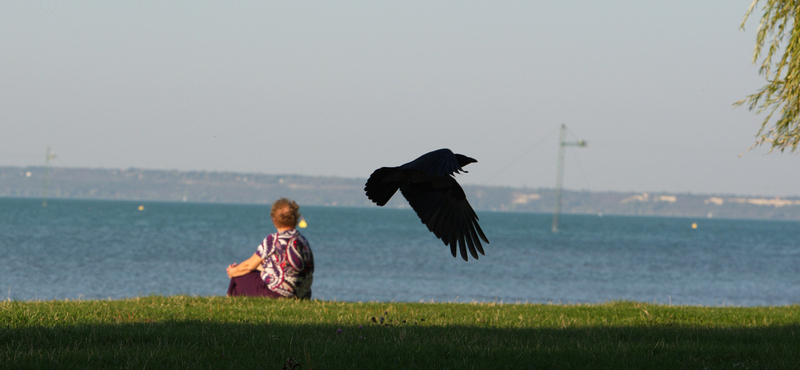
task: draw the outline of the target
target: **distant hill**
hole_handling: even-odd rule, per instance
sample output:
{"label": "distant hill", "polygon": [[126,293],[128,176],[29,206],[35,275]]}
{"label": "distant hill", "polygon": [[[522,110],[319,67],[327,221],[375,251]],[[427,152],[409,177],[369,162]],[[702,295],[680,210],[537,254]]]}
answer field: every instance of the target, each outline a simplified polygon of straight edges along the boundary
{"label": "distant hill", "polygon": [[[48,198],[104,199],[268,204],[280,197],[288,197],[303,205],[364,207],[373,205],[364,194],[363,187],[366,179],[289,175],[273,175],[249,173],[131,169],[97,169],[56,167],[49,170]],[[616,192],[593,192],[564,190],[562,207],[564,213],[691,217],[704,217],[800,220],[800,198],[766,198],[720,195]],[[464,189],[475,210],[547,213],[554,211],[555,189],[540,189],[465,185]],[[43,197],[44,167],[0,167],[0,197]],[[401,196],[395,196],[387,207],[409,207]]]}

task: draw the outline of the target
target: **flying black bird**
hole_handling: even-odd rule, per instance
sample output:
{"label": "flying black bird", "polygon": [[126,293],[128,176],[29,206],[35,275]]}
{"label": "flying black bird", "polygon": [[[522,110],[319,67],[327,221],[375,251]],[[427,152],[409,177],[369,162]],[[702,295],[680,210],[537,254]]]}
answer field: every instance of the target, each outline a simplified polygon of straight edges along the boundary
{"label": "flying black bird", "polygon": [[440,149],[423,155],[413,161],[397,167],[382,167],[373,172],[366,183],[364,189],[368,198],[380,206],[384,206],[399,188],[403,195],[428,229],[450,247],[452,255],[456,258],[458,245],[463,260],[468,261],[467,248],[474,258],[478,260],[478,253],[484,254],[480,240],[490,243],[478,224],[478,217],[468,202],[462,188],[454,179],[454,173],[467,172],[461,168],[478,160],[459,154],[454,154],[450,149]]}

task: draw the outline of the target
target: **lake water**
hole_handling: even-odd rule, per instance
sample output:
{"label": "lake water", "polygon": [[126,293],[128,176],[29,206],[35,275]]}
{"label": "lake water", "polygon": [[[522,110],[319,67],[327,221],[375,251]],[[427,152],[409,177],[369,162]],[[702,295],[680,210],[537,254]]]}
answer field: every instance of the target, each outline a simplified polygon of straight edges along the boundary
{"label": "lake water", "polygon": [[[800,304],[800,222],[574,215],[562,215],[560,233],[551,233],[552,215],[487,212],[478,212],[480,223],[491,243],[484,246],[486,256],[467,262],[451,256],[449,248],[431,234],[410,209],[313,207],[300,205],[309,227],[300,230],[309,240],[315,255],[314,298],[339,301],[466,302],[596,303],[621,300],[712,306],[730,305],[743,306]],[[0,286],[2,299],[113,299],[150,295],[185,294],[203,296],[224,296],[228,285],[225,266],[248,258],[267,234],[273,232],[267,205],[244,205],[49,199],[47,208],[43,208],[39,199],[0,198]]]}

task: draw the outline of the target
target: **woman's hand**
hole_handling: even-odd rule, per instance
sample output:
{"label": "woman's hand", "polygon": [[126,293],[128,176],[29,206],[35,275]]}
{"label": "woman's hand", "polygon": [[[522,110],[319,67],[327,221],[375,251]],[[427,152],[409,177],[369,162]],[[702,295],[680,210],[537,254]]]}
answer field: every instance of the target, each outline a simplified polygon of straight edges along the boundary
{"label": "woman's hand", "polygon": [[229,278],[232,278],[234,276],[231,276],[231,270],[235,268],[238,264],[236,263],[232,263],[234,264],[230,264],[226,269],[226,273],[228,274]]}
{"label": "woman's hand", "polygon": [[262,259],[257,253],[253,253],[255,254],[248,259],[239,264],[234,263],[228,266],[226,270],[228,277],[231,278],[244,275],[254,270],[256,270],[261,263]]}

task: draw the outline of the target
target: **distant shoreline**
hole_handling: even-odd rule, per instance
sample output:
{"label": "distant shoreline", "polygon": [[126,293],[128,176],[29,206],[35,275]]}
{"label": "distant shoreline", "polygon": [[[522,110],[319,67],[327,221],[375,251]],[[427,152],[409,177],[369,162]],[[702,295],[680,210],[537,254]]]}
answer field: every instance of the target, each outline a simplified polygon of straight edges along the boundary
{"label": "distant shoreline", "polygon": [[[52,167],[47,175],[47,198],[182,202],[249,204],[268,204],[280,197],[289,197],[305,205],[363,207],[374,206],[363,194],[364,179],[315,176],[199,171],[149,170],[145,169],[97,169]],[[593,192],[568,190],[563,191],[562,214],[587,214],[713,218],[793,220],[800,220],[800,197],[770,197],[658,192]],[[475,211],[492,211],[552,213],[555,202],[555,188],[519,188],[495,186],[463,185],[464,190]],[[43,166],[16,167],[0,166],[0,197],[43,198],[46,172]],[[397,195],[386,206],[394,208],[408,208],[407,202]]]}

